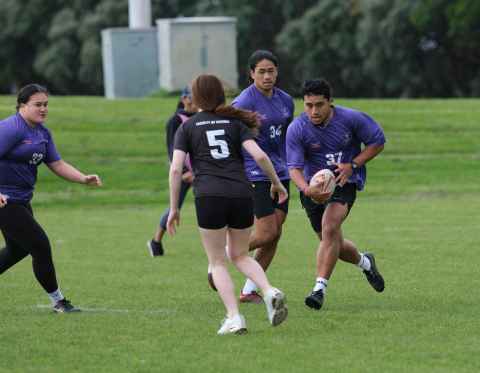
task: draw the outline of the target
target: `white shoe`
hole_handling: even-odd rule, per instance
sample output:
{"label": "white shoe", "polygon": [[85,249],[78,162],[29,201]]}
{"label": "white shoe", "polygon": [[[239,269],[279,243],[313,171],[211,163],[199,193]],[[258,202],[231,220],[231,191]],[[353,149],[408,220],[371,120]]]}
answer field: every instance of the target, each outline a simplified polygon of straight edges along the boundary
{"label": "white shoe", "polygon": [[272,326],[277,326],[283,322],[287,318],[288,312],[286,305],[286,298],[284,294],[279,290],[275,288],[271,288],[264,296],[264,302],[266,306],[267,310],[268,318]]}
{"label": "white shoe", "polygon": [[245,319],[242,315],[238,314],[237,315],[231,318],[225,318],[221,327],[218,331],[217,333],[218,335],[235,334],[240,335],[238,334],[243,334],[247,333],[246,323]]}

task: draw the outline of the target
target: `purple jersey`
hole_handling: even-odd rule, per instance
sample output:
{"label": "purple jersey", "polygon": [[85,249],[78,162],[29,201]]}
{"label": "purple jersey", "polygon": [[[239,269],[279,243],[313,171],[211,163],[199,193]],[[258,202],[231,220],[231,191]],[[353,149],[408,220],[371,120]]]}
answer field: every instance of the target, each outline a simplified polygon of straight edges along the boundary
{"label": "purple jersey", "polygon": [[[272,97],[266,97],[252,84],[233,100],[232,105],[237,108],[257,112],[261,119],[261,124],[258,135],[255,140],[263,151],[270,157],[276,172],[281,180],[288,180],[289,176],[286,162],[285,139],[287,127],[293,118],[294,112],[294,102],[290,95],[277,88],[273,89]],[[263,172],[253,159],[250,154],[244,151],[244,163],[247,176],[250,181],[270,180]]]}
{"label": "purple jersey", "polygon": [[0,193],[8,196],[9,201],[18,202],[29,202],[32,197],[37,177],[37,168],[42,162],[49,163],[60,160],[60,156],[57,151],[51,135],[48,129],[41,124],[37,125],[33,128],[29,126],[19,113],[0,121]]}
{"label": "purple jersey", "polygon": [[[361,145],[381,145],[385,143],[385,137],[382,128],[369,116],[359,111],[335,105],[333,116],[325,127],[314,125],[309,119],[306,113],[303,113],[292,122],[288,129],[287,136],[287,159],[288,167],[303,169],[305,178],[308,183],[311,178],[317,171],[327,168],[333,171],[337,168],[333,163],[350,163],[361,151]],[[366,180],[366,167],[362,166],[354,171],[348,182],[357,184],[357,190],[363,190]]]}

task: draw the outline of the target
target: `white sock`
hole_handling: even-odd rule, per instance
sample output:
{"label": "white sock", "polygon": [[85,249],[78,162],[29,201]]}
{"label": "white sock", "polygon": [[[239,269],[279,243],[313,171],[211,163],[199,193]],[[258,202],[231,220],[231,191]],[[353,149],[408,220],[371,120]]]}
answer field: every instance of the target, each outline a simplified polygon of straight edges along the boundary
{"label": "white sock", "polygon": [[50,299],[54,305],[59,301],[63,299],[64,299],[64,297],[61,292],[60,289],[57,289],[57,290],[51,293],[48,293],[48,295]]}
{"label": "white sock", "polygon": [[252,292],[257,291],[257,288],[256,284],[252,281],[253,280],[247,279],[243,288],[242,293],[245,294],[251,294]]}
{"label": "white sock", "polygon": [[356,265],[358,266],[362,269],[366,271],[370,271],[371,267],[371,264],[369,259],[364,254],[360,253],[361,257],[359,263]]}
{"label": "white sock", "polygon": [[323,290],[324,293],[326,293],[326,291],[328,284],[328,280],[324,278],[320,277],[317,277],[315,286],[314,287],[313,291]]}

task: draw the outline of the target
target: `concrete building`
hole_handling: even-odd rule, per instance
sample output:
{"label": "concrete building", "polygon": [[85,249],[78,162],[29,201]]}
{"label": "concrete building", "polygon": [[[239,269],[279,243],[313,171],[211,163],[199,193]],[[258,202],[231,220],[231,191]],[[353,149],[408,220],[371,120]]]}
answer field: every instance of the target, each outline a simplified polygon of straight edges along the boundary
{"label": "concrete building", "polygon": [[161,89],[171,92],[180,90],[199,74],[210,73],[219,76],[227,88],[237,88],[238,77],[236,35],[236,18],[228,17],[186,17],[171,19],[158,19],[155,27],[151,27],[151,11],[150,0],[129,0],[129,28],[112,28],[103,30],[101,34],[105,93],[106,98],[135,97],[143,97]]}
{"label": "concrete building", "polygon": [[193,17],[191,18],[161,19],[157,20],[158,40],[158,60],[161,67],[159,73],[159,86],[169,91],[179,90],[189,83],[194,77],[204,73],[211,73],[219,76],[228,88],[237,88],[238,82],[236,35],[236,19],[229,17]]}

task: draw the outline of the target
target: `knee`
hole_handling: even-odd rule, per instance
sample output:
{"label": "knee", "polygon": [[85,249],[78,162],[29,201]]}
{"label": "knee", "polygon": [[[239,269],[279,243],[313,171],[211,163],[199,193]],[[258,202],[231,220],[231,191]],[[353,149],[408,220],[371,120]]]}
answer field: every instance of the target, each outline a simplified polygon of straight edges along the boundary
{"label": "knee", "polygon": [[256,237],[260,244],[257,246],[262,246],[271,244],[279,240],[281,234],[281,230],[277,227],[275,226],[271,226],[270,229],[259,232],[258,233],[257,237]]}
{"label": "knee", "polygon": [[236,266],[239,261],[245,256],[245,254],[235,253],[230,253],[229,257],[231,262]]}
{"label": "knee", "polygon": [[227,265],[227,260],[226,256],[220,257],[222,256],[217,256],[219,257],[211,258],[210,261],[210,266],[213,267],[219,266],[222,267],[226,267]]}
{"label": "knee", "polygon": [[246,246],[245,248],[233,250],[230,250],[228,255],[229,259],[235,266],[242,260],[247,257],[248,257],[248,249]]}
{"label": "knee", "polygon": [[340,226],[327,222],[323,222],[322,227],[321,236],[323,240],[333,240],[337,237],[339,236],[340,230]]}
{"label": "knee", "polygon": [[48,237],[44,236],[46,237],[39,237],[35,240],[31,242],[30,254],[33,258],[38,260],[38,259],[42,260],[46,259],[51,258],[52,252],[50,244]]}

